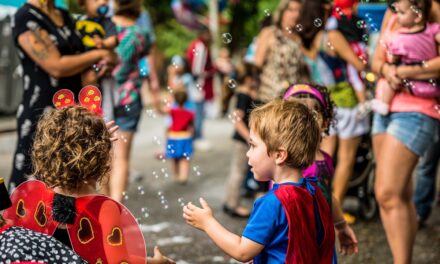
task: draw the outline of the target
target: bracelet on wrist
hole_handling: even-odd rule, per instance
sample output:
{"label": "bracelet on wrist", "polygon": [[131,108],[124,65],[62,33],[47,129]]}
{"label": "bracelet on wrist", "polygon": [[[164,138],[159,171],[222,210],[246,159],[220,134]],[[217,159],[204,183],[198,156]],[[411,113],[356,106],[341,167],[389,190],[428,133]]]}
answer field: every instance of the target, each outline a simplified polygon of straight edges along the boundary
{"label": "bracelet on wrist", "polygon": [[340,220],[342,221],[339,221],[335,223],[334,222],[334,227],[337,228],[344,226],[347,222],[344,220]]}

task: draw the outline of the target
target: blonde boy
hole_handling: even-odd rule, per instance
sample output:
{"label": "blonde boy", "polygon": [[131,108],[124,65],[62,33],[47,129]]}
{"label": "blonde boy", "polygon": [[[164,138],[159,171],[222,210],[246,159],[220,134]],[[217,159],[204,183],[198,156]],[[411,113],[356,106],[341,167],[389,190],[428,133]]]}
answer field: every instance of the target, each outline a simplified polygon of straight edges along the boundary
{"label": "blonde boy", "polygon": [[333,254],[334,242],[334,231],[331,219],[330,210],[322,194],[312,180],[302,178],[301,171],[309,166],[314,160],[320,137],[319,127],[314,114],[303,104],[297,100],[290,101],[274,100],[252,111],[250,119],[250,148],[247,155],[256,180],[261,181],[274,181],[274,188],[255,202],[253,210],[247,225],[241,237],[225,229],[214,217],[212,211],[205,200],[200,198],[201,208],[189,203],[183,210],[183,216],[187,223],[207,233],[210,238],[226,253],[235,259],[244,262],[252,260],[254,264],[263,263],[331,263]]}

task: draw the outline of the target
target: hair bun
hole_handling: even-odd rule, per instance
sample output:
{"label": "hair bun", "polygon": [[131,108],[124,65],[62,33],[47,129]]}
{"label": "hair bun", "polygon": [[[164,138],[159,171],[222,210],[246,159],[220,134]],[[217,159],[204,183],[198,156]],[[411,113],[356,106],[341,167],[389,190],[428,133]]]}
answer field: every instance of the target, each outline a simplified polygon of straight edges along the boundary
{"label": "hair bun", "polygon": [[75,204],[76,198],[56,193],[55,193],[52,204],[52,209],[53,219],[58,222],[60,223],[67,224],[73,224],[75,220],[76,213],[76,209]]}

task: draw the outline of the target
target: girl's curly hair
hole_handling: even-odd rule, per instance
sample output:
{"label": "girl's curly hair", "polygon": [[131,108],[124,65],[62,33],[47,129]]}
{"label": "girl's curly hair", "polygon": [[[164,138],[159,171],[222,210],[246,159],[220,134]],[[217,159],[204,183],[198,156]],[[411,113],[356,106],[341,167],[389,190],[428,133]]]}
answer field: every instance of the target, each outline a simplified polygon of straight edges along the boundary
{"label": "girl's curly hair", "polygon": [[80,189],[83,184],[88,181],[94,181],[99,182],[109,173],[111,166],[111,145],[110,134],[103,119],[94,113],[90,112],[85,108],[78,106],[71,106],[65,108],[59,109],[46,113],[41,119],[38,124],[32,152],[32,162],[35,176],[40,179],[51,187],[59,187],[69,192],[74,192]]}
{"label": "girl's curly hair", "polygon": [[308,84],[319,91],[323,98],[325,102],[326,106],[325,108],[320,104],[318,99],[314,96],[310,94],[301,93],[301,94],[294,95],[295,98],[305,98],[314,99],[317,103],[319,106],[319,111],[323,118],[324,126],[323,128],[325,133],[328,134],[331,126],[333,126],[336,124],[335,113],[335,105],[333,101],[331,100],[330,95],[330,91],[324,86],[313,84]]}

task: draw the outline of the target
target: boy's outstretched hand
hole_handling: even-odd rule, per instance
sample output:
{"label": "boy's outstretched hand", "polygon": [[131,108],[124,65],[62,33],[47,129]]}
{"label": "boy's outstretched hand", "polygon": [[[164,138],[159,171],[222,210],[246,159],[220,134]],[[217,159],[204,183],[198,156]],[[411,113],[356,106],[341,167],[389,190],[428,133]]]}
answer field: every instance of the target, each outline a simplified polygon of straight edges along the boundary
{"label": "boy's outstretched hand", "polygon": [[185,218],[186,222],[190,225],[201,230],[205,231],[208,224],[210,220],[214,219],[213,213],[207,202],[202,198],[200,198],[200,200],[201,208],[194,205],[190,202],[185,206],[183,208],[183,218]]}

